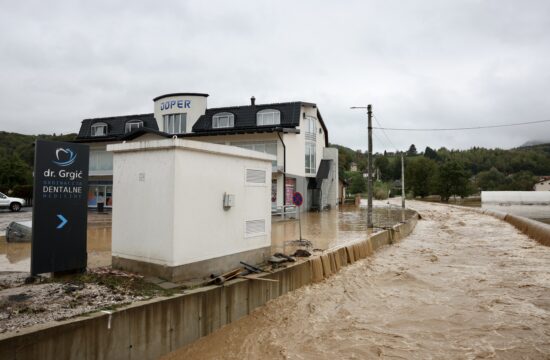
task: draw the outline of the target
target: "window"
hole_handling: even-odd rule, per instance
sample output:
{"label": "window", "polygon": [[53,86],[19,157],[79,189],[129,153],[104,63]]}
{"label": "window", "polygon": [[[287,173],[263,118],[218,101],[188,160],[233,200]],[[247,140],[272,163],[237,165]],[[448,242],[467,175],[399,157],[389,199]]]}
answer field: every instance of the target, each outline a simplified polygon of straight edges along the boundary
{"label": "window", "polygon": [[184,113],[182,114],[172,114],[163,116],[164,126],[164,132],[172,134],[180,134],[186,132],[186,115],[188,115]]}
{"label": "window", "polygon": [[107,151],[101,150],[90,150],[89,155],[89,171],[113,171],[113,154]]}
{"label": "window", "polygon": [[139,120],[131,120],[125,123],[125,132],[128,133],[136,129],[143,127],[143,121]]}
{"label": "window", "polygon": [[280,111],[273,109],[265,109],[267,110],[262,110],[257,113],[257,126],[275,125],[279,125],[280,123]]}
{"label": "window", "polygon": [[306,140],[316,141],[316,118],[308,116],[304,119],[305,135]]}
{"label": "window", "polygon": [[[270,142],[260,142],[256,143],[250,142],[234,142],[230,144],[233,146],[235,146],[268,154],[273,155],[277,157],[277,141]],[[272,161],[272,166],[277,166],[277,160]]]}
{"label": "window", "polygon": [[230,145],[235,146],[264,153],[265,153],[277,156],[277,143],[278,142],[274,141],[273,142],[269,141],[270,142],[260,142],[256,143],[252,142],[234,142]]}
{"label": "window", "polygon": [[108,127],[106,123],[96,123],[91,126],[91,135],[94,136],[103,136],[107,135],[107,131]]}
{"label": "window", "polygon": [[316,146],[315,142],[313,142],[307,141],[305,145],[305,170],[306,174],[315,174],[316,170]]}
{"label": "window", "polygon": [[212,125],[213,128],[225,128],[234,127],[234,114],[226,112],[222,112],[224,113],[218,113],[213,116]]}

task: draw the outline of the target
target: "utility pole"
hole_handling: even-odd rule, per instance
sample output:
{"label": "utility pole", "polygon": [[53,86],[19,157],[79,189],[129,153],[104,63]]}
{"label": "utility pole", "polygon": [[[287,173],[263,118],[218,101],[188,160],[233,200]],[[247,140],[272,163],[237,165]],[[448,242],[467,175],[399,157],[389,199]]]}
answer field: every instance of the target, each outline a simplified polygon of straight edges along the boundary
{"label": "utility pole", "polygon": [[372,143],[372,105],[369,104],[367,107],[368,121],[368,185],[368,197],[367,220],[367,228],[373,228],[372,216],[373,210],[373,205],[372,201],[373,193],[373,187],[372,180],[373,174],[372,151],[373,148]]}
{"label": "utility pole", "polygon": [[[372,105],[369,104],[366,108],[368,116],[368,175],[367,179],[368,191],[367,221],[367,228],[373,228],[373,223],[372,219],[373,209],[372,198],[373,194],[372,177],[373,171],[372,150],[373,146],[372,145]],[[349,109],[365,109],[365,107],[359,106],[354,106]]]}
{"label": "utility pole", "polygon": [[402,199],[402,207],[404,210],[405,206],[405,181],[404,162],[404,156],[402,152],[401,157],[401,181]]}

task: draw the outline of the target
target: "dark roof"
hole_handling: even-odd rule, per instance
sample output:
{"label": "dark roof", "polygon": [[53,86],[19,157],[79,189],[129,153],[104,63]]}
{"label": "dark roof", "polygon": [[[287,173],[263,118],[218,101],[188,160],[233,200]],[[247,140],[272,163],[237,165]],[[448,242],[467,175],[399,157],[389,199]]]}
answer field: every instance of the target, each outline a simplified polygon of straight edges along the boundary
{"label": "dark roof", "polygon": [[[136,120],[143,121],[143,127],[158,132],[158,126],[153,114],[140,114],[111,117],[87,119],[83,120],[76,140],[79,141],[99,141],[120,140],[127,135],[125,132],[125,124],[129,121]],[[105,123],[108,127],[108,131],[106,136],[91,136],[91,126],[97,123]],[[141,128],[133,131],[134,132],[141,130]]]}
{"label": "dark roof", "polygon": [[[189,137],[213,135],[227,135],[249,133],[281,132],[290,133],[294,132],[299,133],[298,127],[300,122],[302,105],[316,107],[314,103],[299,102],[251,105],[207,109],[205,115],[200,116],[194,125],[191,133],[177,135],[181,137]],[[83,120],[76,141],[81,142],[117,141],[133,139],[145,133],[153,133],[163,136],[170,137],[174,135],[160,132],[154,114],[143,114],[87,119]],[[280,125],[256,126],[256,112],[266,109],[275,109],[281,111],[281,121]],[[212,116],[221,112],[228,112],[235,115],[233,128],[212,129]],[[106,136],[91,136],[91,125],[102,122],[108,125],[108,132]],[[125,132],[125,123],[132,120],[140,120],[144,122],[144,127],[127,134]],[[328,147],[328,132],[321,115],[317,108],[317,117],[323,130],[326,144]],[[176,94],[167,94],[155,99],[175,95]],[[207,96],[206,94],[194,94]]]}
{"label": "dark roof", "polygon": [[155,101],[159,100],[163,98],[175,96],[200,96],[207,97],[210,95],[203,93],[170,93],[168,94],[161,95],[159,96],[154,98],[153,101]]}
{"label": "dark roof", "polygon": [[[200,117],[191,129],[196,136],[223,134],[223,135],[247,132],[274,132],[283,129],[295,128],[299,126],[301,115],[301,105],[317,107],[314,103],[300,102],[290,102],[286,103],[279,103],[239,106],[216,108],[207,109],[205,114]],[[256,123],[257,119],[256,116],[257,112],[265,109],[275,109],[281,112],[280,125],[276,126],[258,126]],[[227,112],[234,114],[234,127],[230,128],[216,129],[212,128],[212,118],[216,113]],[[317,116],[323,129],[326,143],[328,146],[328,132],[319,111],[317,109]]]}

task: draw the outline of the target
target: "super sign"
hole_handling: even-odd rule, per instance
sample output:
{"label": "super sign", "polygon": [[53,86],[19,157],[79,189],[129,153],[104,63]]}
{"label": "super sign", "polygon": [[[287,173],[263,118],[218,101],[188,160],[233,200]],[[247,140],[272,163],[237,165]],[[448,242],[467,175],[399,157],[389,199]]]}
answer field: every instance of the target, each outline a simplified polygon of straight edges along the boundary
{"label": "super sign", "polygon": [[293,201],[294,205],[299,206],[297,207],[301,206],[303,202],[303,198],[301,193],[297,192],[296,191],[293,195]]}

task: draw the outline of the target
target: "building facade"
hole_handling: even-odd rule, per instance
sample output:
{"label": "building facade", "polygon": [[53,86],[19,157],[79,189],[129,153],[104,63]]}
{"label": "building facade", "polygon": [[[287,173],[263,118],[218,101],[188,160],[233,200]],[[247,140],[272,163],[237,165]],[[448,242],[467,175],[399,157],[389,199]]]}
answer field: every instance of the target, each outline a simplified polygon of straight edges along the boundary
{"label": "building facade", "polygon": [[539,181],[534,185],[534,190],[537,191],[550,191],[550,176],[542,176],[544,177],[540,177]]}
{"label": "building facade", "polygon": [[[304,197],[303,210],[318,210],[338,205],[338,149],[328,147],[328,131],[316,104],[301,101],[257,105],[253,96],[248,105],[213,108],[207,108],[207,94],[197,93],[173,93],[154,98],[154,113],[89,119],[83,121],[76,141],[90,144],[90,182],[88,198],[88,205],[93,208],[101,201],[108,207],[112,207],[115,196],[112,191],[112,181],[113,167],[112,154],[106,151],[106,145],[128,141],[146,141],[152,139],[175,137],[239,147],[276,156],[272,164],[271,184],[272,188],[271,205],[274,212],[281,211],[286,205],[291,205],[293,192],[299,191]],[[223,181],[222,173],[219,181]]]}

